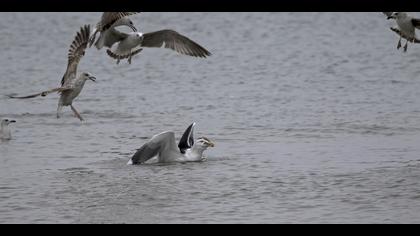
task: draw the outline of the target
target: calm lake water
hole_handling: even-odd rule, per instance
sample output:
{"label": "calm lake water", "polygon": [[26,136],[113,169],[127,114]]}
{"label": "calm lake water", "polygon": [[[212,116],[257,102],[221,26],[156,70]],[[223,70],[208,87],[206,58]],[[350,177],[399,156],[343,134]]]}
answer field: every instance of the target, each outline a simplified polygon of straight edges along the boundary
{"label": "calm lake water", "polygon": [[[196,41],[214,54],[207,59],[197,59],[161,49],[146,49],[128,65],[125,61],[118,65],[102,51],[90,48],[79,66],[79,72],[88,71],[96,76],[97,83],[88,83],[74,104],[87,121],[81,124],[66,106],[62,119],[56,119],[57,94],[31,100],[9,100],[2,95],[13,93],[27,95],[58,86],[67,64],[67,50],[77,30],[84,24],[96,24],[102,13],[0,13],[0,40],[2,47],[0,58],[0,116],[16,119],[18,123],[13,125],[13,140],[0,143],[0,223],[420,223],[420,45],[409,44],[407,54],[396,49],[398,36],[388,29],[394,24],[379,13],[154,13],[137,14],[131,18],[141,31],[146,32],[167,28],[174,29]],[[197,122],[195,137],[206,136],[216,143],[216,147],[205,152],[209,160],[200,163],[130,166],[125,165],[135,151],[153,135],[169,129],[177,133],[177,139],[192,121]]]}

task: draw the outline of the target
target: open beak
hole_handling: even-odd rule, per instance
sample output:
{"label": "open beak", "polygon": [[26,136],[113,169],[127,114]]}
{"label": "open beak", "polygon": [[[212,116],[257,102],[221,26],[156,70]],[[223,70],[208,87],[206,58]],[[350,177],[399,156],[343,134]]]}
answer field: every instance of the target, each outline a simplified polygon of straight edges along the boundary
{"label": "open beak", "polygon": [[89,79],[94,82],[96,82],[96,78],[92,76],[90,76]]}
{"label": "open beak", "polygon": [[216,145],[212,142],[208,142],[208,146],[210,147],[214,147]]}

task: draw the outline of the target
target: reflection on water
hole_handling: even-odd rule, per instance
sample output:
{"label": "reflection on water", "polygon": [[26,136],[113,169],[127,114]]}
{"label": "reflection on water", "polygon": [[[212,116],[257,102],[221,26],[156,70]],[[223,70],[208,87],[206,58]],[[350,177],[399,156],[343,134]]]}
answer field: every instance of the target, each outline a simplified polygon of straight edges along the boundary
{"label": "reflection on water", "polygon": [[[395,49],[398,37],[390,31],[391,21],[386,21],[381,13],[145,13],[132,18],[144,32],[170,27],[188,36],[210,50],[213,55],[206,60],[182,56],[168,50],[146,49],[129,65],[125,63],[118,65],[102,51],[90,48],[80,64],[79,71],[88,71],[96,76],[98,83],[87,83],[75,105],[87,121],[81,124],[67,108],[61,120],[54,119],[58,96],[22,101],[0,97],[0,116],[13,118],[19,121],[13,127],[14,140],[0,144],[0,223],[245,223],[324,223],[419,223],[420,175],[419,143],[420,135],[420,86],[418,60],[420,53],[418,45],[411,45],[406,55]],[[0,94],[38,92],[58,85],[66,67],[68,46],[80,26],[87,23],[95,24],[101,13],[0,13],[0,38],[2,45]],[[171,129],[179,136],[192,121],[197,122],[196,137],[204,135],[215,141],[217,147],[207,151],[208,161],[199,163],[160,165],[127,166],[126,162],[136,150],[154,134]]]}

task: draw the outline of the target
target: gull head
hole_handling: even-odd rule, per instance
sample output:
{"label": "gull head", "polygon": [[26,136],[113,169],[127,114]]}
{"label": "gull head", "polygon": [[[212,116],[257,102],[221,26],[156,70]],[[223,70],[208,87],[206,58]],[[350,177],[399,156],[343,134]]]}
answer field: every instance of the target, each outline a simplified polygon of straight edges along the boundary
{"label": "gull head", "polygon": [[115,23],[114,27],[120,26],[124,26],[124,25],[129,27],[135,32],[137,31],[136,27],[135,27],[133,22],[127,17],[125,17],[120,19],[116,22]]}
{"label": "gull head", "polygon": [[195,145],[196,146],[203,150],[207,149],[209,147],[213,147],[215,146],[214,143],[207,138],[205,137],[201,137],[196,140]]}
{"label": "gull head", "polygon": [[16,123],[16,121],[14,120],[6,119],[2,119],[1,123],[1,127],[3,127],[7,126],[12,123]]}
{"label": "gull head", "polygon": [[91,74],[89,72],[85,72],[81,74],[81,78],[85,80],[83,81],[90,80],[94,82],[96,82],[96,78]]}

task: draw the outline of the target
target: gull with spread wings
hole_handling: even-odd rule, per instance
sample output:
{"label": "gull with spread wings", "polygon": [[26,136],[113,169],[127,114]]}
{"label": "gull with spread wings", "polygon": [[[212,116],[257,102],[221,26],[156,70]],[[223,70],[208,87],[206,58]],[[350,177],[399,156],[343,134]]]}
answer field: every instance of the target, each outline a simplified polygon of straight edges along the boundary
{"label": "gull with spread wings", "polygon": [[[101,20],[97,23],[96,28],[93,33],[89,40],[89,47],[91,47],[94,43],[95,47],[99,50],[104,47],[111,47],[115,43],[125,38],[123,33],[116,29],[116,27],[121,26],[126,26],[130,27],[133,31],[137,31],[132,21],[127,17],[138,13],[140,12],[104,12],[102,15]],[[95,43],[96,36],[97,32],[101,33]]]}
{"label": "gull with spread wings", "polygon": [[185,55],[204,58],[212,54],[206,49],[187,37],[173,30],[167,29],[157,31],[148,33],[142,33],[137,31],[128,33],[119,32],[118,37],[114,37],[112,42],[109,44],[116,46],[106,50],[108,55],[114,59],[116,59],[118,64],[121,59],[128,59],[130,65],[132,57],[142,51],[144,47],[155,48],[168,48]]}
{"label": "gull with spread wings", "polygon": [[70,47],[68,54],[68,63],[66,71],[61,81],[61,87],[56,88],[32,95],[19,97],[20,96],[9,96],[10,98],[19,99],[23,99],[34,98],[40,96],[46,96],[51,93],[57,92],[60,93],[60,97],[58,105],[57,114],[57,118],[60,118],[60,114],[62,110],[63,106],[70,106],[76,117],[83,121],[83,119],[79,113],[72,104],[74,99],[79,95],[83,88],[87,80],[96,81],[96,78],[87,72],[81,73],[77,78],[77,68],[79,63],[81,59],[84,55],[87,47],[90,34],[90,25],[84,25],[77,34]]}
{"label": "gull with spread wings", "polygon": [[410,16],[407,13],[403,12],[383,12],[387,17],[387,19],[395,19],[398,26],[398,28],[391,28],[391,31],[392,30],[398,34],[399,34],[400,38],[398,42],[397,49],[401,49],[401,41],[403,37],[407,40],[405,45],[403,48],[405,53],[407,50],[408,46],[408,42],[416,43],[420,43],[420,40],[416,38],[415,29],[420,29],[420,19],[417,19]]}
{"label": "gull with spread wings", "polygon": [[150,141],[144,144],[133,156],[127,164],[130,165],[142,164],[156,157],[158,163],[183,162],[197,162],[205,160],[207,159],[203,157],[203,152],[209,147],[214,147],[214,143],[205,137],[200,137],[194,142],[193,136],[195,123],[192,123],[185,131],[179,142],[178,147],[176,144],[174,132],[167,131],[153,136]]}

